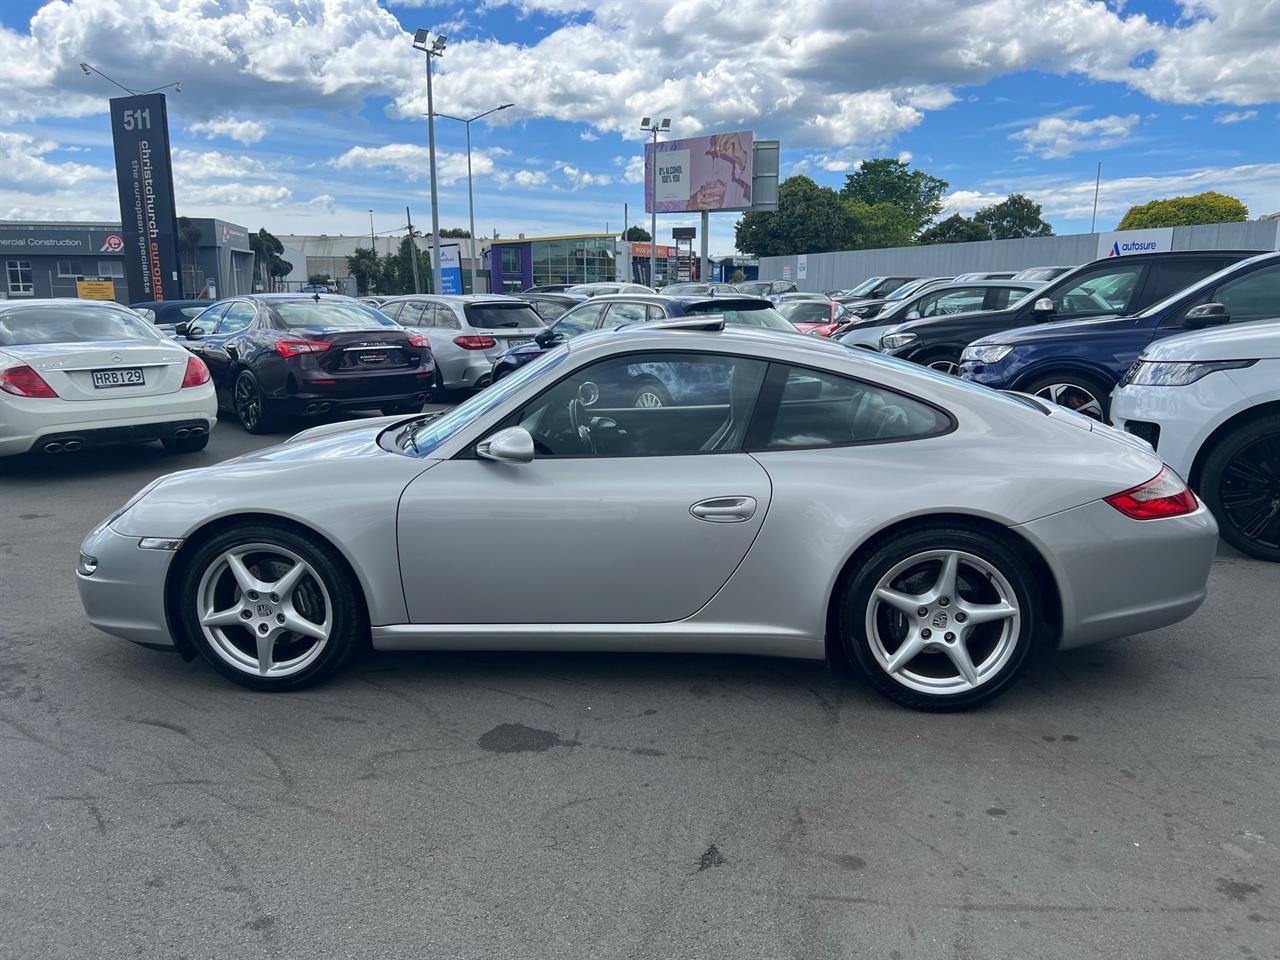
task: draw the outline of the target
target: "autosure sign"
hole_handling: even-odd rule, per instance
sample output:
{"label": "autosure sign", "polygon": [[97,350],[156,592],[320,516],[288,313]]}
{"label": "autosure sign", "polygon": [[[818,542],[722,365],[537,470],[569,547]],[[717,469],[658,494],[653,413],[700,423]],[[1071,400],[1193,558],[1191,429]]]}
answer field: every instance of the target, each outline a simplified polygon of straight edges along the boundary
{"label": "autosure sign", "polygon": [[441,244],[439,250],[441,274],[441,293],[448,295],[460,295],[464,293],[460,251],[460,244]]}
{"label": "autosure sign", "polygon": [[664,212],[745,210],[752,206],[753,133],[746,131],[647,144],[645,154],[646,212]]}
{"label": "autosure sign", "polygon": [[130,302],[181,299],[176,218],[165,98],[163,94],[115,98],[110,101],[112,129],[122,225],[122,248]]}
{"label": "autosure sign", "polygon": [[1140,253],[1169,252],[1172,248],[1174,231],[1172,227],[1137,230],[1119,231],[1100,233],[1097,251],[1097,258],[1117,257]]}

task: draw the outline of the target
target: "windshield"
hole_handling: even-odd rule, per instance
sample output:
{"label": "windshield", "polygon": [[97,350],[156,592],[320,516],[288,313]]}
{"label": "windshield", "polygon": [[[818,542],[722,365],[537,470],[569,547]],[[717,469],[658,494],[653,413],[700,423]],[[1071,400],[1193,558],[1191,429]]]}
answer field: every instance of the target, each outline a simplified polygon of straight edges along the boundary
{"label": "windshield", "polygon": [[750,281],[737,284],[738,291],[745,294],[760,296],[766,296],[769,292],[771,284],[766,281]]}
{"label": "windshield", "polygon": [[699,295],[708,294],[711,290],[711,284],[693,283],[679,283],[669,285],[663,289],[663,294],[674,295]]}
{"label": "windshield", "polygon": [[867,279],[861,284],[846,292],[846,296],[860,296],[868,293],[886,279],[884,276],[875,276]]}
{"label": "windshield", "polygon": [[165,339],[154,328],[139,316],[123,309],[92,306],[42,306],[32,305],[0,311],[0,347],[11,346],[112,341],[140,341],[152,343]]}
{"label": "windshield", "polygon": [[415,429],[413,436],[417,456],[425,457],[476,418],[493,409],[526,383],[558,365],[569,355],[566,347],[561,347],[547,353],[473,396],[441,417],[428,421]]}
{"label": "windshield", "polygon": [[532,327],[543,327],[544,323],[537,313],[527,302],[482,302],[465,304],[464,312],[470,325],[477,329],[498,329]]}
{"label": "windshield", "polygon": [[685,313],[693,315],[701,315],[706,314],[723,316],[726,323],[795,333],[795,326],[765,302],[759,305],[738,303],[728,309],[717,303],[706,303],[687,307]]}
{"label": "windshield", "polygon": [[887,300],[895,301],[903,299],[933,281],[928,278],[918,280],[909,282],[895,290],[886,297]]}
{"label": "windshield", "polygon": [[831,321],[831,311],[830,304],[822,301],[806,300],[808,301],[795,301],[784,303],[777,308],[782,317],[793,323],[827,323]]}
{"label": "windshield", "polygon": [[272,301],[268,303],[271,313],[288,328],[303,327],[314,327],[366,329],[372,326],[393,328],[399,325],[383,314],[361,303],[330,300],[301,299],[294,301]]}

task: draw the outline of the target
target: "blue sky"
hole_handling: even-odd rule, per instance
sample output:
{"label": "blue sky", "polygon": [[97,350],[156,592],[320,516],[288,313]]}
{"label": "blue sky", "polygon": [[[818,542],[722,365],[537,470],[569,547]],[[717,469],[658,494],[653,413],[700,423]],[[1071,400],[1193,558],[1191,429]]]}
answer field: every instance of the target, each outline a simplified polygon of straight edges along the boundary
{"label": "blue sky", "polygon": [[[11,0],[0,9],[0,218],[117,219],[105,101],[115,88],[79,70],[83,60],[137,89],[183,80],[169,104],[180,213],[228,219],[280,233],[359,233],[395,230],[408,203],[418,224],[429,222],[423,61],[409,43],[414,28],[425,27],[450,37],[436,76],[437,111],[467,116],[508,101],[516,107],[472,126],[478,233],[514,236],[620,229],[627,204],[631,222],[643,222],[639,118],[645,114],[672,117],[675,137],[743,129],[783,142],[783,175],[799,171],[835,188],[868,156],[900,156],[950,183],[947,212],[965,212],[1018,191],[1035,198],[1059,234],[1088,230],[1096,163],[1104,165],[1098,227],[1110,229],[1131,203],[1214,188],[1240,197],[1254,216],[1280,211],[1280,1],[1110,2],[1082,0],[998,0],[780,4],[738,0],[473,0],[469,3],[344,0],[63,0],[46,4]],[[464,128],[441,119],[438,124],[441,225],[467,225]],[[712,216],[712,253],[732,252],[734,214]],[[693,219],[661,217],[658,240]]]}

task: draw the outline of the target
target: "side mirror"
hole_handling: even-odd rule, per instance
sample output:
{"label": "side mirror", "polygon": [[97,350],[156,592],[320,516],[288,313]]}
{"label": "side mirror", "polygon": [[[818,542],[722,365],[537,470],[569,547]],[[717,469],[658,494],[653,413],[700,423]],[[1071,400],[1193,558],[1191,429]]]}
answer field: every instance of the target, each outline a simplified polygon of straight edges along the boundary
{"label": "side mirror", "polygon": [[921,315],[918,310],[914,309],[908,312],[905,319],[909,320],[913,320],[920,319]]}
{"label": "side mirror", "polygon": [[1188,329],[1201,329],[1206,327],[1229,324],[1230,320],[1230,315],[1226,306],[1218,302],[1209,302],[1192,307],[1184,316],[1183,326]]}
{"label": "side mirror", "polygon": [[538,332],[534,337],[535,342],[541,347],[546,348],[559,341],[560,337],[554,330],[554,328],[548,327],[543,330]]}
{"label": "side mirror", "polygon": [[1054,313],[1054,305],[1052,299],[1045,297],[1041,297],[1035,301],[1032,308],[1033,312],[1039,318],[1043,318]]}
{"label": "side mirror", "polygon": [[176,324],[174,328],[174,334],[177,336],[188,336],[190,328],[190,323],[185,321]]}
{"label": "side mirror", "polygon": [[519,426],[512,426],[499,431],[477,444],[476,452],[479,457],[499,462],[510,463],[530,463],[534,458],[534,441],[528,430]]}

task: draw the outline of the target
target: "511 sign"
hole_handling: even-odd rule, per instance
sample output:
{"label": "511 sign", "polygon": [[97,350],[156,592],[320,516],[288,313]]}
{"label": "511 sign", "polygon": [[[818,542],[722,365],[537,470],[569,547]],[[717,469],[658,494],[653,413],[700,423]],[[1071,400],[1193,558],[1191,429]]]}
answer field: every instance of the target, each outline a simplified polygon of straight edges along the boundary
{"label": "511 sign", "polygon": [[122,124],[125,131],[151,130],[151,113],[149,108],[140,109],[124,110],[122,118]]}

